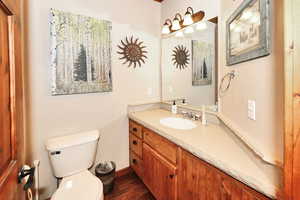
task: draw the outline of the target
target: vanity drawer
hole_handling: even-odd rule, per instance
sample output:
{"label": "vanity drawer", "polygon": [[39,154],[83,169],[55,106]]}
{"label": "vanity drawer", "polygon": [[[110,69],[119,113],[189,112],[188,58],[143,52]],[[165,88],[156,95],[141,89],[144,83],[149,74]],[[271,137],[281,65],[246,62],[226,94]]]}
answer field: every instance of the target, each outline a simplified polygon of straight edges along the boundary
{"label": "vanity drawer", "polygon": [[138,124],[131,120],[129,122],[129,128],[130,132],[134,134],[141,139],[143,138],[142,133],[142,126]]}
{"label": "vanity drawer", "polygon": [[145,142],[155,150],[162,155],[168,160],[172,162],[174,164],[176,164],[177,158],[177,146],[161,136],[146,128],[144,128],[143,131],[144,138],[144,142]]}
{"label": "vanity drawer", "polygon": [[132,150],[130,153],[130,165],[131,167],[136,173],[140,178],[143,178],[143,162]]}
{"label": "vanity drawer", "polygon": [[138,155],[138,156],[142,157],[142,140],[137,137],[132,133],[130,133],[129,138],[130,143],[130,147],[131,151],[132,151]]}

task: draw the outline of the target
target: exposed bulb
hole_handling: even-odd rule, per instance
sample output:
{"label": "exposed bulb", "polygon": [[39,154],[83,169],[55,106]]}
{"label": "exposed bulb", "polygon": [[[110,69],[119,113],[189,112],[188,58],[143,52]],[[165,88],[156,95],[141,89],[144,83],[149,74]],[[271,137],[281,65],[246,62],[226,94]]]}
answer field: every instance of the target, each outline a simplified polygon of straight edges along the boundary
{"label": "exposed bulb", "polygon": [[170,32],[170,30],[169,25],[164,25],[162,29],[162,34],[169,34]]}
{"label": "exposed bulb", "polygon": [[171,29],[175,31],[180,29],[181,27],[178,19],[174,19],[172,23],[172,25]]}
{"label": "exposed bulb", "polygon": [[193,24],[194,22],[192,18],[192,15],[190,13],[186,13],[184,17],[183,25],[187,26]]}

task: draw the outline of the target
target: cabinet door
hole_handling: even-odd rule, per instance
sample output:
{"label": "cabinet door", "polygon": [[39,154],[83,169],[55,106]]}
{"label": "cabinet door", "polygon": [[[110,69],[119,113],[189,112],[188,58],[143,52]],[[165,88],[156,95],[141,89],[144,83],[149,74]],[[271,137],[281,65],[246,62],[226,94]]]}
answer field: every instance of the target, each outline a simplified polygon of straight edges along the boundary
{"label": "cabinet door", "polygon": [[199,159],[188,152],[182,150],[181,156],[181,160],[179,168],[178,181],[178,190],[179,200],[244,200],[270,200],[270,199],[243,184],[219,170],[212,166]]}
{"label": "cabinet door", "polygon": [[144,175],[144,179],[143,177],[144,182],[155,197],[159,200],[176,200],[177,196],[177,182],[176,167],[174,166],[145,143],[143,145],[143,155]]}
{"label": "cabinet door", "polygon": [[182,157],[178,175],[179,183],[179,200],[187,200],[185,199],[194,200],[242,200],[242,192],[238,184],[231,178],[218,171],[218,170],[202,161],[196,157],[185,151],[182,151]]}
{"label": "cabinet door", "polygon": [[143,162],[132,150],[130,153],[130,165],[131,167],[142,180],[143,178]]}
{"label": "cabinet door", "polygon": [[195,157],[191,155],[187,152],[186,151],[182,151],[182,156],[181,163],[179,169],[178,179],[179,183],[178,186],[178,190],[179,200],[184,200],[188,199],[191,200],[204,200],[208,199],[207,196],[207,188],[208,183],[207,176],[208,170],[207,166],[201,164],[199,160]]}
{"label": "cabinet door", "polygon": [[233,179],[232,178],[225,175],[222,176],[221,187],[221,200],[241,200],[242,198],[242,190],[239,183],[238,183]]}
{"label": "cabinet door", "polygon": [[256,193],[258,192],[252,190],[252,189],[245,187],[244,187],[242,191],[242,200],[270,200],[269,198],[259,193]]}

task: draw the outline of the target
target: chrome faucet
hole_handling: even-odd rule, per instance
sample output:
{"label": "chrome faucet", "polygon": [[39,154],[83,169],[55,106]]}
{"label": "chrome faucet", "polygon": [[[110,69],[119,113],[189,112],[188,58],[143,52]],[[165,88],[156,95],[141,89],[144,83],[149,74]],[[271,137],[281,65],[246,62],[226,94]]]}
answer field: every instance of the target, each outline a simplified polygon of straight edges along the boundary
{"label": "chrome faucet", "polygon": [[201,115],[200,115],[196,113],[183,111],[180,113],[182,114],[184,118],[188,118],[197,121],[195,120],[200,120],[201,119]]}

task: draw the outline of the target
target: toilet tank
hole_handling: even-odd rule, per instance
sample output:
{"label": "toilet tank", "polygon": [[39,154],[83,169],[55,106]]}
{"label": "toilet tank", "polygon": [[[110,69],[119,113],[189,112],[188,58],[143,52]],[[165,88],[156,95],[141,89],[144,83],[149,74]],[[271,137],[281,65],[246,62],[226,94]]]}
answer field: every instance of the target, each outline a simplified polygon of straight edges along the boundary
{"label": "toilet tank", "polygon": [[92,131],[90,131],[71,135],[58,137],[49,139],[46,143],[46,146],[55,177],[60,178],[66,177],[88,169],[93,165],[95,159],[97,148],[98,141],[99,137],[99,133],[96,129]]}

